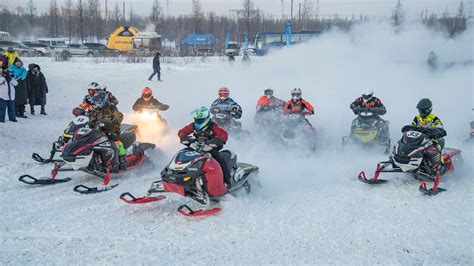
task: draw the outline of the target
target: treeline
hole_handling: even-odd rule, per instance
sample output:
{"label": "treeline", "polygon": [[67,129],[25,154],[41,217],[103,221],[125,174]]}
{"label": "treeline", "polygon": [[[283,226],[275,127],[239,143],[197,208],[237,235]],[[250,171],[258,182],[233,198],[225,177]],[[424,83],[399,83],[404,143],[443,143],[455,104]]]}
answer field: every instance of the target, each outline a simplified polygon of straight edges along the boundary
{"label": "treeline", "polygon": [[[255,7],[254,0],[243,0],[241,9],[236,11],[233,17],[219,15],[212,12],[204,14],[199,0],[192,0],[192,14],[175,16],[165,16],[161,3],[157,0],[150,2],[151,11],[148,16],[138,15],[131,6],[125,7],[117,4],[108,7],[108,12],[105,12],[100,0],[65,0],[63,5],[59,5],[56,0],[50,0],[48,12],[38,13],[35,5],[34,0],[29,0],[24,8],[13,11],[3,8],[0,13],[0,30],[10,32],[15,39],[31,39],[39,37],[62,37],[79,42],[103,40],[117,27],[123,25],[135,26],[141,30],[158,32],[165,39],[178,42],[191,33],[210,33],[220,40],[224,41],[226,30],[231,31],[231,40],[243,41],[244,32],[248,32],[251,42],[258,32],[275,31],[283,31],[288,18],[277,18],[267,15],[261,10]],[[348,17],[340,17],[336,15],[330,18],[323,18],[316,15],[312,0],[302,0],[297,11],[293,14],[292,25],[293,31],[308,30],[322,30],[328,28],[338,28],[342,30],[348,30],[356,23],[371,19],[371,17],[360,15]],[[426,11],[422,18],[424,24],[430,27],[439,27],[439,25],[445,25],[444,29],[452,36],[466,29],[466,18],[464,13],[449,16],[447,12],[441,18],[431,14]],[[399,1],[391,17],[396,27],[403,22],[403,7]],[[460,8],[464,8],[462,2]]]}

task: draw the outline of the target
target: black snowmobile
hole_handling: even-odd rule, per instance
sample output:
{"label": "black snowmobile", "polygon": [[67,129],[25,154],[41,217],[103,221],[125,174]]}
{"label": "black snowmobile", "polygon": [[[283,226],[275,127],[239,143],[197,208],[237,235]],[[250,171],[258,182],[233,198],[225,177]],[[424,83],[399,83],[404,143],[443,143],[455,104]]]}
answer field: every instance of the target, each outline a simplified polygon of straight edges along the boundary
{"label": "black snowmobile", "polygon": [[[359,181],[369,184],[380,184],[388,181],[379,178],[380,173],[388,172],[389,173],[411,173],[417,179],[422,180],[419,190],[425,194],[433,195],[445,190],[438,187],[441,176],[454,170],[453,161],[460,160],[460,150],[456,149],[444,148],[440,161],[444,162],[442,165],[435,167],[431,165],[430,161],[427,157],[427,153],[436,148],[433,145],[433,140],[446,136],[446,130],[438,128],[421,128],[409,125],[402,128],[403,136],[393,148],[393,153],[389,156],[389,160],[378,163],[373,179],[367,179],[364,171],[361,171],[358,176]],[[426,181],[433,181],[434,185],[431,189],[427,189],[426,185]]]}
{"label": "black snowmobile", "polygon": [[293,113],[291,114],[283,114],[279,123],[273,130],[273,134],[276,134],[277,143],[279,143],[285,147],[293,149],[296,148],[303,150],[308,150],[315,153],[317,146],[317,136],[316,131],[304,115],[297,113]]}
{"label": "black snowmobile", "polygon": [[30,175],[22,175],[18,180],[22,182],[31,185],[48,185],[71,181],[70,177],[61,179],[56,178],[58,172],[67,171],[82,171],[94,175],[103,179],[103,186],[99,187],[88,187],[84,185],[76,185],[73,190],[83,194],[102,192],[113,188],[119,184],[109,185],[111,174],[115,173],[119,173],[137,168],[143,164],[146,158],[145,151],[156,148],[154,144],[136,142],[136,136],[134,132],[129,132],[121,133],[120,138],[127,152],[126,159],[126,170],[119,170],[116,147],[113,141],[109,140],[106,134],[97,128],[93,129],[84,127],[74,131],[72,139],[62,147],[62,160],[54,162],[54,167],[49,178],[36,178]]}
{"label": "black snowmobile", "polygon": [[241,111],[238,110],[238,107],[234,107],[230,110],[220,110],[216,107],[213,112],[212,121],[218,125],[226,130],[230,135],[235,136],[241,138],[245,138],[250,136],[250,132],[246,130],[242,129],[242,123],[235,119],[240,119],[242,115]]}
{"label": "black snowmobile", "polygon": [[[63,135],[58,138],[55,142],[53,142],[49,157],[47,159],[43,157],[37,153],[32,153],[32,159],[43,164],[59,162],[63,160],[54,158],[57,153],[61,153],[65,144],[67,144],[72,137],[75,132],[80,129],[86,127],[89,122],[89,117],[87,113],[84,115],[80,115],[75,117],[69,124],[63,132]],[[121,133],[131,132],[138,133],[138,127],[135,125],[125,124],[121,124]]]}
{"label": "black snowmobile", "polygon": [[383,115],[381,108],[364,108],[358,107],[353,109],[354,113],[357,114],[357,118],[352,122],[350,135],[342,138],[342,144],[343,148],[349,145],[357,145],[368,148],[379,147],[384,147],[384,154],[390,154],[391,142],[389,135],[388,121],[379,120],[379,115]]}
{"label": "black snowmobile", "polygon": [[[177,193],[184,197],[188,197],[198,202],[202,207],[198,210],[194,210],[187,205],[181,205],[177,210],[182,214],[186,216],[204,216],[214,214],[222,209],[212,206],[222,198],[225,194],[236,192],[243,188],[249,194],[251,187],[249,178],[258,171],[258,167],[245,163],[237,162],[237,156],[229,150],[224,150],[220,152],[227,162],[231,175],[231,187],[229,190],[224,183],[222,171],[219,163],[205,150],[210,150],[211,143],[204,138],[200,138],[196,140],[197,145],[192,148],[188,147],[178,152],[167,166],[161,171],[161,180],[153,182],[146,197],[135,198],[131,193],[128,192],[121,194],[120,199],[130,204],[139,204],[159,201],[167,198],[159,193]],[[190,139],[189,143],[194,142],[194,139]],[[153,196],[158,193],[158,196]]]}

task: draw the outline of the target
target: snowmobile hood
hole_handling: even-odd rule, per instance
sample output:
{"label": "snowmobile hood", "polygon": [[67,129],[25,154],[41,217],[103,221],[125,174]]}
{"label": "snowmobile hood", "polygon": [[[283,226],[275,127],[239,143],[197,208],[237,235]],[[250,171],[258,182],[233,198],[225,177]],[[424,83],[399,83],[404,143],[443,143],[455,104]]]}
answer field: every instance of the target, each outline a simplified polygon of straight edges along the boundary
{"label": "snowmobile hood", "polygon": [[184,164],[190,162],[196,158],[202,156],[202,154],[193,150],[189,149],[183,149],[176,155],[174,160],[175,164]]}

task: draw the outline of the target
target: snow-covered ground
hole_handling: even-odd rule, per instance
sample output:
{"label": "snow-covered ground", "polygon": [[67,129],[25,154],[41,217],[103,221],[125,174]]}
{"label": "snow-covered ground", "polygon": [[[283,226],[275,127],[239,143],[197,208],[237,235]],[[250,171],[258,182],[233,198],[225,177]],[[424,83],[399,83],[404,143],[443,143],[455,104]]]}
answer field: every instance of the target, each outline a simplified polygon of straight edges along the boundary
{"label": "snow-covered ground", "polygon": [[[0,125],[0,211],[0,264],[180,264],[184,263],[207,264],[431,264],[473,264],[474,246],[472,147],[461,142],[467,138],[473,99],[473,67],[457,67],[431,72],[424,64],[430,50],[435,50],[442,61],[456,61],[473,59],[473,31],[453,40],[416,28],[395,35],[384,25],[364,25],[349,34],[332,33],[312,42],[279,52],[264,58],[253,58],[252,65],[230,64],[214,57],[206,61],[164,63],[163,84],[146,80],[151,71],[150,64],[96,63],[89,59],[76,59],[71,62],[54,62],[46,58],[25,58],[26,63],[40,63],[49,84],[47,116],[32,116],[19,122]],[[38,164],[30,158],[32,151],[47,156],[52,141],[56,139],[71,119],[71,109],[79,103],[85,93],[85,86],[92,81],[104,83],[120,101],[118,106],[130,122],[132,115],[131,106],[144,86],[151,86],[158,99],[172,107],[162,114],[173,127],[168,136],[149,136],[169,157],[165,160],[153,156],[157,168],[153,171],[139,170],[116,180],[121,184],[111,191],[94,195],[79,195],[71,190],[73,186],[81,183],[96,184],[99,180],[84,174],[60,175],[78,177],[69,183],[45,187],[31,187],[17,181],[18,176],[25,173],[39,176],[48,174],[52,166]],[[222,204],[223,211],[218,215],[201,219],[186,219],[175,211],[185,199],[170,195],[167,201],[138,206],[126,205],[117,198],[124,191],[139,195],[144,194],[152,181],[156,180],[163,165],[180,147],[175,131],[191,121],[190,113],[194,107],[211,104],[220,85],[231,88],[231,97],[240,102],[244,109],[243,126],[251,131],[253,138],[245,143],[231,138],[227,147],[235,151],[241,160],[259,166],[262,187],[240,197],[227,197]],[[377,161],[385,159],[384,155],[359,151],[341,152],[340,138],[348,133],[353,115],[349,108],[350,102],[369,88],[386,103],[388,111],[384,118],[390,121],[392,143],[400,137],[400,128],[411,121],[417,111],[415,107],[419,98],[430,97],[434,104],[434,111],[443,121],[448,132],[447,146],[462,149],[466,163],[441,184],[449,190],[434,197],[423,196],[418,191],[418,182],[402,174],[388,177],[392,182],[379,187],[370,187],[357,181],[356,175],[362,169],[372,172]],[[296,151],[271,148],[271,140],[260,137],[253,124],[255,102],[266,87],[272,87],[279,98],[289,98],[289,90],[295,86],[303,89],[303,97],[315,105],[316,114],[311,120],[323,141],[317,155],[307,157]]]}

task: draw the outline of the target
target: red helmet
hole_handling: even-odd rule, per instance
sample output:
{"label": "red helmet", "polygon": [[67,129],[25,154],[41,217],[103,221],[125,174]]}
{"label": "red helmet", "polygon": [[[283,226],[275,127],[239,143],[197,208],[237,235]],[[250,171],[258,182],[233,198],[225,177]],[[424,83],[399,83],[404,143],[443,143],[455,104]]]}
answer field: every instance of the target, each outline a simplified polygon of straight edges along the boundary
{"label": "red helmet", "polygon": [[148,101],[152,96],[152,92],[151,88],[147,87],[145,87],[142,91],[142,98],[146,101]]}
{"label": "red helmet", "polygon": [[226,87],[222,87],[218,90],[218,94],[219,98],[223,100],[228,98],[230,94],[230,90]]}

